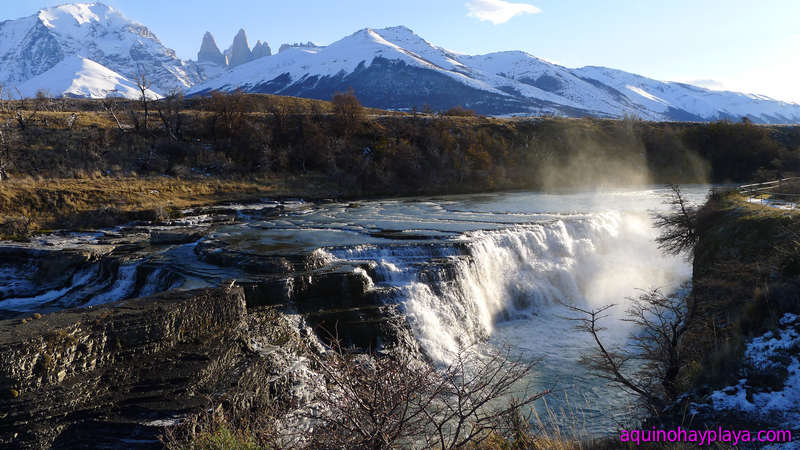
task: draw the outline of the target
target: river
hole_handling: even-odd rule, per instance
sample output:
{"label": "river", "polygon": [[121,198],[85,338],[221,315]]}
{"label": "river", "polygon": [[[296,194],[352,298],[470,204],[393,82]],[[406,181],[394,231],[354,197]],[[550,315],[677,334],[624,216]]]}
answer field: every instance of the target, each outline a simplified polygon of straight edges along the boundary
{"label": "river", "polygon": [[[309,254],[322,265],[348,268],[364,278],[369,289],[377,292],[384,303],[395,305],[408,322],[420,347],[436,364],[446,364],[458,347],[474,343],[485,348],[507,345],[524,360],[541,360],[529,380],[533,388],[553,390],[547,402],[563,424],[593,434],[611,431],[631,400],[590,375],[578,363],[579,355],[592,347],[587,336],[575,331],[562,302],[592,308],[615,303],[606,334],[609,343],[624,345],[631,331],[620,319],[628,298],[642,289],[661,288],[666,292],[674,291],[691,278],[691,265],[685,258],[662,255],[653,240],[657,233],[651,226],[651,211],[663,209],[671,191],[661,186],[636,189],[558,193],[523,192],[347,202],[312,203],[300,201],[274,201],[199,211],[166,226],[125,226],[93,233],[72,233],[43,236],[21,247],[45,252],[87,249],[113,257],[112,262],[82,264],[72,273],[46,279],[31,275],[37,262],[0,262],[0,318],[93,305],[175,289],[189,289],[217,285],[229,279],[251,281],[277,269],[262,261],[287,260]],[[690,186],[683,189],[690,202],[702,203],[709,187]],[[191,235],[173,242],[149,238],[157,233],[168,234],[177,230]],[[219,213],[228,218],[219,222]]]}

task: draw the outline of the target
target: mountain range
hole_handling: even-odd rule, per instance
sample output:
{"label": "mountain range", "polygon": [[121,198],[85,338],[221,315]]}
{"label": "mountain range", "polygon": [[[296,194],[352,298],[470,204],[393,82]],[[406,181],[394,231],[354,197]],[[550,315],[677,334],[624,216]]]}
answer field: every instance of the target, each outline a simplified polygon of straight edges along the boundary
{"label": "mountain range", "polygon": [[334,93],[352,89],[365,105],[378,108],[404,110],[429,108],[437,111],[460,105],[482,114],[504,116],[552,115],[572,117],[637,117],[647,120],[691,121],[736,120],[746,117],[758,123],[800,123],[800,104],[779,101],[760,95],[711,90],[689,84],[660,81],[615,69],[593,66],[574,69],[555,64],[518,50],[480,55],[462,55],[432,44],[405,27],[362,30],[324,47],[309,43],[283,44],[275,55],[267,43],[259,41],[251,50],[244,29],[238,32],[231,47],[222,52],[210,32],[203,36],[197,61],[183,61],[145,26],[127,19],[121,13],[101,3],[77,3],[42,9],[30,17],[0,22],[0,85],[5,86],[5,95],[31,97],[41,90],[55,96],[99,98],[114,95],[134,98],[140,95],[135,80],[145,74],[153,97],[180,90],[189,95],[204,95],[214,90],[265,93],[330,100]]}

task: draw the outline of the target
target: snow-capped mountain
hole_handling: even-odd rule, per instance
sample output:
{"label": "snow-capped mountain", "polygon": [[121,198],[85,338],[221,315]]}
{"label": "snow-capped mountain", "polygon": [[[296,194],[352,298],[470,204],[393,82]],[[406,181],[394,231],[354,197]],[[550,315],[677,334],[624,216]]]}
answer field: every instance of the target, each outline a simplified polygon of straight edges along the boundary
{"label": "snow-capped mountain", "polygon": [[[176,89],[184,90],[203,80],[203,76],[194,63],[181,61],[172,50],[164,46],[147,27],[126,18],[119,12],[101,3],[78,3],[43,9],[28,17],[0,22],[0,83],[12,91],[21,86],[29,87],[40,76],[39,82],[44,83],[49,80],[58,80],[60,84],[52,86],[43,84],[40,88],[59,94],[65,82],[72,74],[76,82],[85,86],[73,92],[91,92],[101,96],[105,90],[102,86],[89,86],[84,84],[90,80],[109,79],[110,72],[122,76],[121,86],[129,86],[141,70],[151,81],[152,90],[161,94]],[[79,69],[84,75],[79,76],[71,69]],[[95,72],[93,76],[84,76],[87,70]],[[78,63],[79,59],[90,63]]]}
{"label": "snow-capped mountain", "polygon": [[55,95],[94,97],[117,95],[137,97],[134,80],[142,72],[149,78],[154,96],[178,89],[199,96],[214,90],[280,94],[329,100],[335,92],[353,89],[366,106],[391,109],[431,108],[437,111],[460,105],[488,115],[526,115],[549,114],[574,117],[622,117],[628,115],[650,120],[704,121],[747,117],[756,122],[777,123],[800,123],[800,105],[751,94],[716,91],[682,83],[664,82],[605,67],[565,68],[520,51],[512,51],[470,56],[455,53],[429,43],[407,28],[363,29],[326,47],[310,44],[284,45],[274,56],[265,42],[251,50],[242,29],[225,57],[210,34],[205,35],[197,62],[180,60],[173,51],[162,44],[146,26],[127,19],[119,12],[101,3],[78,3],[43,9],[30,17],[0,22],[0,84],[8,92],[31,96],[41,89]]}
{"label": "snow-capped mountain", "polygon": [[745,116],[756,122],[779,123],[800,123],[800,105],[780,101],[757,95],[716,91],[681,83],[659,81],[622,71],[600,67],[568,68],[537,58],[524,52],[514,51],[472,56],[457,54],[429,43],[404,26],[382,29],[364,29],[326,47],[288,47],[277,54],[241,65],[192,88],[190,94],[203,94],[212,90],[258,92],[328,99],[336,92],[353,88],[364,104],[377,108],[406,109],[427,105],[434,109],[445,109],[459,104],[484,114],[509,115],[551,114],[569,116],[621,117],[629,115],[649,120],[705,121],[721,119],[738,120]]}

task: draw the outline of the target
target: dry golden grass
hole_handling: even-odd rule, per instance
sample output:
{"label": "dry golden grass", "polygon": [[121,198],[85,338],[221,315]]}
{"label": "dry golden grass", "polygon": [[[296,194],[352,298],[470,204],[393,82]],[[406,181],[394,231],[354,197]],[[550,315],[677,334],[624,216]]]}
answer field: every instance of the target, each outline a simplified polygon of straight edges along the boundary
{"label": "dry golden grass", "polygon": [[[169,215],[186,208],[222,203],[254,201],[264,197],[298,196],[313,197],[337,196],[336,192],[313,178],[255,179],[230,180],[222,179],[183,179],[168,177],[128,178],[109,178],[97,175],[84,179],[36,179],[31,177],[8,180],[0,184],[0,217],[6,221],[25,219],[32,231],[64,227],[76,227],[109,226],[121,221]],[[11,234],[0,229],[0,237],[7,237]]]}

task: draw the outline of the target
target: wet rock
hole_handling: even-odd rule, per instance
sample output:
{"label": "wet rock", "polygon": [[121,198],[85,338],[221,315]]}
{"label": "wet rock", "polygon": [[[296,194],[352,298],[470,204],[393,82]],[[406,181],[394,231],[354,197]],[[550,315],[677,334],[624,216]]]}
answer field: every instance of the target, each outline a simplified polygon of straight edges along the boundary
{"label": "wet rock", "polygon": [[248,307],[279,306],[298,312],[313,329],[318,337],[324,341],[341,340],[345,345],[363,348],[378,348],[383,342],[393,342],[399,324],[393,322],[394,315],[391,306],[384,304],[380,291],[372,290],[368,277],[348,266],[342,266],[335,270],[319,270],[286,278],[281,278],[256,282],[242,283]]}
{"label": "wet rock", "polygon": [[195,251],[199,258],[207,263],[223,267],[235,267],[256,275],[273,275],[285,277],[295,272],[302,272],[314,269],[322,263],[312,255],[306,255],[301,253],[277,254],[270,254],[252,253],[230,249],[225,242],[214,240],[207,240],[198,244]]}
{"label": "wet rock", "polygon": [[[70,433],[84,433],[86,426],[102,434],[115,435],[112,424],[129,424],[135,427],[144,422],[172,417],[178,412],[202,408],[207,401],[199,394],[216,392],[218,387],[232,382],[226,372],[249,359],[239,343],[244,335],[246,311],[243,292],[239,287],[163,294],[157,297],[127,301],[103,307],[63,311],[23,324],[16,320],[0,321],[0,409],[5,416],[0,422],[0,444],[27,447],[47,447],[54,443],[78,443],[81,437]],[[127,425],[120,430],[129,432]],[[4,395],[13,391],[18,395]]]}
{"label": "wet rock", "polygon": [[184,230],[159,230],[151,232],[149,240],[152,245],[169,245],[186,244],[194,242],[200,239],[204,236],[204,233],[200,231],[189,229]]}
{"label": "wet rock", "polygon": [[0,246],[0,309],[3,299],[21,296],[33,296],[66,284],[74,274],[88,263],[99,257],[90,250],[56,250],[38,249],[20,246]]}
{"label": "wet rock", "polygon": [[374,349],[397,338],[399,331],[391,325],[391,308],[383,304],[363,273],[344,266],[336,270],[321,270],[291,274],[222,288],[167,293],[95,307],[59,311],[31,321],[10,320],[0,321],[0,447],[49,448],[103,447],[108,448],[152,448],[165,426],[190,413],[204,411],[235,398],[235,408],[249,408],[265,396],[290,404],[311,393],[304,386],[313,383],[315,378],[302,361],[307,361],[308,342],[319,348],[318,337],[327,340],[336,337],[348,345]]}

